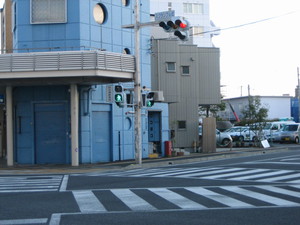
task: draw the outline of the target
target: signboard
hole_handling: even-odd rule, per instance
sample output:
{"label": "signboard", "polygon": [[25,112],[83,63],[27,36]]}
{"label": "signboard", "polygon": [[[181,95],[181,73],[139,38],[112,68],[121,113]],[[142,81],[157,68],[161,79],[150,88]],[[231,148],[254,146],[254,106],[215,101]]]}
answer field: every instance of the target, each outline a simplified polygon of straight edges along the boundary
{"label": "signboard", "polygon": [[175,10],[171,10],[167,11],[159,12],[155,13],[155,21],[166,21],[172,19],[173,16],[174,18],[175,14]]}

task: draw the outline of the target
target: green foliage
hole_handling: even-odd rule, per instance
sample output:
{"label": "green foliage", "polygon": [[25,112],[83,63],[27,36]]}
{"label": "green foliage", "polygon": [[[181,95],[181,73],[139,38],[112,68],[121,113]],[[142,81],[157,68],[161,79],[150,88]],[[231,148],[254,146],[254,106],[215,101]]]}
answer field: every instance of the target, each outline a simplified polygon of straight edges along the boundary
{"label": "green foliage", "polygon": [[218,120],[222,119],[220,117],[219,119],[218,112],[223,111],[226,109],[226,103],[222,100],[221,99],[221,103],[217,105],[213,105],[199,106],[199,116],[207,116],[207,111],[208,111],[210,116],[214,117]]}
{"label": "green foliage", "polygon": [[246,120],[248,124],[251,124],[261,122],[265,122],[268,116],[268,109],[264,107],[261,105],[261,101],[259,96],[249,96],[248,101],[249,99],[249,103],[242,111],[244,120]]}

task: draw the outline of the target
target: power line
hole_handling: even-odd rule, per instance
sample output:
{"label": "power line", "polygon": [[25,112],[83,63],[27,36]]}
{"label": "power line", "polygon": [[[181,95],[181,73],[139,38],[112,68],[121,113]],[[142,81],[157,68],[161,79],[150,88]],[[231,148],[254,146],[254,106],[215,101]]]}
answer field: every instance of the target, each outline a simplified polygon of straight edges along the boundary
{"label": "power line", "polygon": [[232,29],[234,29],[255,24],[263,22],[270,20],[276,19],[282,17],[299,12],[300,11],[290,11],[290,12],[280,15],[267,18],[251,22],[243,24],[233,26],[224,28],[214,29],[216,30],[206,31],[202,32],[193,34],[190,36],[200,35],[208,33],[211,33],[221,31]]}

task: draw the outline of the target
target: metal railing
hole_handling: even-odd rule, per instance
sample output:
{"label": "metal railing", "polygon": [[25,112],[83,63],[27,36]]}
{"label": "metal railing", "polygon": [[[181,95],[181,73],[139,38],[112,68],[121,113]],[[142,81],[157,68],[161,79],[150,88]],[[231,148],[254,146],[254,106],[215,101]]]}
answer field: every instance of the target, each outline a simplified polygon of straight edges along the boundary
{"label": "metal railing", "polygon": [[67,70],[107,70],[116,71],[131,72],[135,72],[135,60],[134,56],[130,55],[123,54],[103,51],[61,51],[57,52],[45,52],[23,53],[1,54],[0,57],[0,72],[11,72],[44,71]]}

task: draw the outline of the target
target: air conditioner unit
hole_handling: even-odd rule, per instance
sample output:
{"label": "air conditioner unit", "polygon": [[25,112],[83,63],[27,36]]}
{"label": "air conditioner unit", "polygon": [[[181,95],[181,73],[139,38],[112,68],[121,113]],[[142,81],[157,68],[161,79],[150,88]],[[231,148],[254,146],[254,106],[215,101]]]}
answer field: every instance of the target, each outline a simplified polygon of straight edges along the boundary
{"label": "air conditioner unit", "polygon": [[163,91],[155,91],[154,93],[154,97],[153,98],[155,102],[163,102],[164,100]]}

